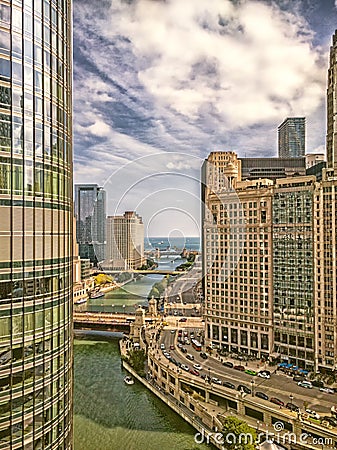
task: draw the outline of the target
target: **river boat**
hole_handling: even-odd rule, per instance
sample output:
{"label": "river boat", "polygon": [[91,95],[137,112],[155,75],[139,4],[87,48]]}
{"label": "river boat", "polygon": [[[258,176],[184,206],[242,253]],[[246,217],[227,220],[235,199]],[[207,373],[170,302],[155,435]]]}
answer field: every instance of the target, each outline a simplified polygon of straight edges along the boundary
{"label": "river boat", "polygon": [[125,376],[124,381],[125,383],[129,385],[133,385],[134,383],[134,381],[132,377],[130,376]]}
{"label": "river boat", "polygon": [[95,299],[99,298],[104,297],[104,292],[99,291],[91,294],[90,295],[90,299]]}
{"label": "river boat", "polygon": [[87,298],[82,298],[74,302],[76,305],[79,305],[87,302]]}

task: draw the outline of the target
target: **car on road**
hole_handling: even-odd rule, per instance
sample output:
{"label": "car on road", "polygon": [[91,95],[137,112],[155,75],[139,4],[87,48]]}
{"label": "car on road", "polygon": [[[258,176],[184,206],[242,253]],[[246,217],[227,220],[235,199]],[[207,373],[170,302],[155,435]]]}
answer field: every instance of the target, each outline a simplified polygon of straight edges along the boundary
{"label": "car on road", "polygon": [[200,355],[201,358],[206,359],[208,358],[207,354],[203,352],[201,352]]}
{"label": "car on road", "polygon": [[186,358],[192,361],[194,360],[194,356],[190,354],[188,354],[187,353]]}
{"label": "car on road", "polygon": [[257,375],[257,372],[251,369],[246,369],[245,372],[246,374],[253,375],[253,376]]}
{"label": "car on road", "polygon": [[262,399],[267,400],[269,399],[268,395],[264,394],[263,392],[257,391],[255,394],[255,396]]}
{"label": "car on road", "polygon": [[199,364],[194,364],[193,367],[198,370],[202,370],[202,366]]}
{"label": "car on road", "polygon": [[310,417],[316,419],[320,419],[320,415],[315,411],[310,409],[306,409],[305,411],[309,416]]}
{"label": "car on road", "polygon": [[233,368],[234,366],[234,364],[233,363],[229,361],[225,361],[224,363],[223,361],[223,365],[226,367]]}
{"label": "car on road", "polygon": [[297,383],[299,387],[300,386],[308,389],[312,389],[313,387],[311,382],[309,381],[303,380],[305,381],[300,381]]}
{"label": "car on road", "polygon": [[273,397],[270,398],[270,402],[271,402],[275,404],[280,406],[284,406],[284,402],[281,400],[277,398]]}
{"label": "car on road", "polygon": [[181,370],[182,369],[186,371],[189,371],[190,370],[188,366],[184,364],[182,364],[181,366]]}
{"label": "car on road", "polygon": [[293,378],[294,381],[296,382],[305,381],[305,377],[301,375],[295,375]]}
{"label": "car on road", "polygon": [[247,394],[251,394],[251,389],[250,389],[246,386],[241,384],[239,385],[238,385],[237,389],[239,392],[243,392]]}
{"label": "car on road", "polygon": [[334,394],[334,390],[330,388],[326,387],[321,387],[319,390],[322,392],[332,394]]}
{"label": "car on road", "polygon": [[171,330],[171,334],[175,334],[176,330]]}
{"label": "car on road", "polygon": [[187,322],[187,318],[183,317],[182,316],[179,320],[179,322]]}
{"label": "car on road", "polygon": [[235,370],[244,371],[245,371],[245,367],[241,365],[235,365],[234,368]]}
{"label": "car on road", "polygon": [[211,380],[211,382],[215,383],[213,384],[217,384],[221,385],[222,384],[221,380],[216,377],[212,377]]}
{"label": "car on road", "polygon": [[300,408],[296,405],[292,403],[288,402],[286,405],[286,408],[290,410],[295,412],[299,412],[300,410]]}
{"label": "car on road", "polygon": [[336,428],[337,424],[337,419],[334,418],[329,416],[325,416],[321,418],[321,422],[325,421],[328,422],[331,426],[335,426]]}
{"label": "car on road", "polygon": [[171,359],[171,355],[170,354],[166,352],[165,354],[164,352],[164,356],[169,360]]}
{"label": "car on road", "polygon": [[260,371],[258,374],[259,377],[267,379],[270,379],[270,374],[268,374],[268,373],[264,371]]}
{"label": "car on road", "polygon": [[183,347],[182,343],[178,343],[177,347],[178,345],[178,348],[182,349],[181,348]]}
{"label": "car on road", "polygon": [[194,369],[190,369],[189,372],[193,375],[198,376],[201,374],[196,370]]}
{"label": "car on road", "polygon": [[162,343],[160,346],[161,350],[165,350],[165,345]]}
{"label": "car on road", "polygon": [[175,348],[175,346],[174,345],[170,345],[170,350],[174,350]]}
{"label": "car on road", "polygon": [[225,380],[222,384],[223,386],[231,389],[235,389],[236,388],[234,384],[230,382],[226,381]]}

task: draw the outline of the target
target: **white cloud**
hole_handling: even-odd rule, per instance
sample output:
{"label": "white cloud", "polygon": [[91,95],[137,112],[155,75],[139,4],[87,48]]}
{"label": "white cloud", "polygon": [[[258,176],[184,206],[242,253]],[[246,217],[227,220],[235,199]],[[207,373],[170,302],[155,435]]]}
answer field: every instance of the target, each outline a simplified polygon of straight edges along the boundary
{"label": "white cloud", "polygon": [[276,6],[256,1],[242,1],[235,6],[228,0],[201,0],[197,2],[183,2],[179,0],[161,1],[143,0],[130,5],[123,4],[119,10],[113,9],[106,34],[111,37],[120,33],[131,40],[134,53],[142,64],[137,77],[157,103],[192,119],[196,119],[210,103],[213,107],[213,111],[222,118],[224,128],[249,126],[262,121],[269,122],[282,120],[285,116],[293,114],[310,114],[321,102],[324,79],[319,50],[311,46],[313,35],[305,21],[298,15],[283,11]]}

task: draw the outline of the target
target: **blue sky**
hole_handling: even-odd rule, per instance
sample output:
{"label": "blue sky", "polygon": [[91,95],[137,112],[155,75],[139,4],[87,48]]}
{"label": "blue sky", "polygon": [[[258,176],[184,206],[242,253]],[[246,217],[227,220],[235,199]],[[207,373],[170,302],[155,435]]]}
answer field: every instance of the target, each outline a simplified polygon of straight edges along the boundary
{"label": "blue sky", "polygon": [[243,156],[277,156],[277,127],[287,116],[305,116],[307,120],[307,152],[324,151],[326,127],[325,97],[329,47],[337,22],[337,10],[333,1],[298,0],[294,1],[162,0],[74,0],[74,178],[77,183],[93,182],[106,186],[108,194],[108,214],[125,209],[135,209],[144,216],[147,228],[152,219],[152,235],[165,235],[175,227],[183,234],[196,234],[199,211],[198,186],[199,167],[203,159],[213,150],[232,150]]}

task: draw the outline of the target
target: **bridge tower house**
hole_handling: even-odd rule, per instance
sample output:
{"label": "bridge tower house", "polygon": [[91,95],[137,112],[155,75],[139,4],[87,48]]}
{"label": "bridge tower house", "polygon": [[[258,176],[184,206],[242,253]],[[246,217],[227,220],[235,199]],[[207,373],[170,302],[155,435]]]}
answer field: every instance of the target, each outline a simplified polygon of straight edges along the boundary
{"label": "bridge tower house", "polygon": [[152,297],[148,303],[148,311],[150,316],[152,317],[156,317],[158,313],[157,308],[157,302],[153,296]]}
{"label": "bridge tower house", "polygon": [[145,311],[139,306],[136,311],[135,314],[135,320],[130,326],[130,336],[133,340],[133,342],[137,343],[142,344],[142,340],[141,336],[142,330],[145,326]]}

